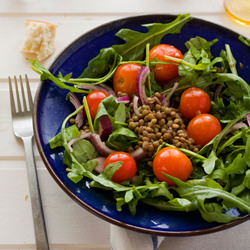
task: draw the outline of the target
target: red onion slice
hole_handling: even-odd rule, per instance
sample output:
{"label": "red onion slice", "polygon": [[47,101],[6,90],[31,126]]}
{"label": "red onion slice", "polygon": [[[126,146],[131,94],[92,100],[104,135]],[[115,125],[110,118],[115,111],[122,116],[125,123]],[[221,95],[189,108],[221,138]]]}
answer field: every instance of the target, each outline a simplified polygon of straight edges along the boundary
{"label": "red onion slice", "polygon": [[112,153],[115,152],[115,151],[107,147],[102,141],[100,135],[96,134],[97,133],[92,133],[90,136],[90,140],[93,145],[98,153],[103,156],[107,156]]}
{"label": "red onion slice", "polygon": [[105,159],[107,158],[103,157],[98,157],[93,160],[95,160],[99,163],[98,164],[95,168],[95,171],[99,173],[102,173],[104,169],[104,167]]}
{"label": "red onion slice", "polygon": [[133,98],[133,105],[134,113],[137,115],[141,114],[139,113],[138,104],[138,100],[139,100],[138,96],[135,95]]}
{"label": "red onion slice", "polygon": [[165,98],[165,94],[163,93],[162,92],[159,99],[161,103],[162,103]]}
{"label": "red onion slice", "polygon": [[[84,122],[84,113],[83,109],[81,110],[77,113],[77,115],[75,119],[75,123],[79,129],[80,128],[81,128]],[[70,102],[74,105],[75,109],[77,109],[82,105],[77,97],[74,93],[70,92],[69,94],[69,98]]]}
{"label": "red onion slice", "polygon": [[250,128],[250,113],[246,115],[248,125]]}
{"label": "red onion slice", "polygon": [[163,100],[162,103],[163,106],[169,106],[170,102],[170,100],[172,96],[176,90],[179,84],[179,82],[175,82],[173,87],[172,88],[172,89]]}
{"label": "red onion slice", "polygon": [[105,84],[101,83],[103,84],[99,84],[99,86],[107,90],[110,94],[110,95],[114,95],[112,96],[116,97],[116,94],[113,89]]}
{"label": "red onion slice", "polygon": [[147,101],[146,100],[147,96],[146,95],[145,85],[144,83],[147,77],[150,72],[150,71],[149,67],[145,66],[143,66],[139,71],[137,75],[136,83],[137,85],[137,91],[140,103],[143,105],[146,104]]}
{"label": "red onion slice", "polygon": [[91,132],[82,134],[79,136],[70,140],[67,144],[68,148],[70,152],[73,152],[73,150],[71,146],[77,141],[83,139],[90,137],[91,133]]}
{"label": "red onion slice", "polygon": [[132,177],[131,182],[131,183],[135,184],[137,181],[139,177],[140,176],[136,175]]}
{"label": "red onion slice", "polygon": [[119,103],[121,102],[128,103],[130,102],[130,98],[127,96],[122,96],[124,97],[120,97],[116,99],[116,102]]}
{"label": "red onion slice", "polygon": [[214,97],[214,101],[217,105],[218,103],[218,99],[217,101],[219,94],[220,94],[223,87],[224,86],[220,84],[216,89],[215,92]]}
{"label": "red onion slice", "polygon": [[99,125],[99,134],[101,138],[102,141],[106,141],[111,133],[112,133],[113,130],[111,121],[109,117],[107,116],[109,115],[105,115],[101,117]]}
{"label": "red onion slice", "polygon": [[146,153],[141,147],[130,153],[130,155],[135,159],[135,161],[139,161],[145,158],[146,157]]}
{"label": "red onion slice", "polygon": [[166,83],[164,84],[163,89],[164,90],[166,90],[170,88],[174,85],[175,82],[179,82],[180,81],[182,77],[180,76],[178,76],[172,79]]}
{"label": "red onion slice", "polygon": [[113,93],[109,90],[106,89],[106,88],[94,85],[79,85],[78,88],[82,89],[86,89],[93,90],[102,91],[110,95],[113,95],[114,91]]}
{"label": "red onion slice", "polygon": [[240,129],[240,128],[244,127],[248,127],[245,123],[241,122],[237,123],[232,126],[226,131],[224,135],[226,135],[233,131],[234,130]]}

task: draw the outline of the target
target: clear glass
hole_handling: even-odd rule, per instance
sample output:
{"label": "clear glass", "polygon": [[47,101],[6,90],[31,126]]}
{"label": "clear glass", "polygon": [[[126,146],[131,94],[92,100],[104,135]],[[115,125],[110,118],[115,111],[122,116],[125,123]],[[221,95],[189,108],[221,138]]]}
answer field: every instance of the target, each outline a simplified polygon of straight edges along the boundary
{"label": "clear glass", "polygon": [[226,11],[228,15],[234,19],[236,21],[242,24],[245,24],[250,25],[250,0],[224,0],[224,6]]}

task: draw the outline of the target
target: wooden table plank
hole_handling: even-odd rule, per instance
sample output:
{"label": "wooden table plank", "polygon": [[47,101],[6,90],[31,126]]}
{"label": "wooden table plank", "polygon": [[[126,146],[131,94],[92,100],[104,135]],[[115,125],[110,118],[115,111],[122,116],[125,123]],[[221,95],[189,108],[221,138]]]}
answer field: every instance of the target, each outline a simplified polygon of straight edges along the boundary
{"label": "wooden table plank", "polygon": [[171,13],[196,12],[219,13],[223,12],[223,0],[218,0],[202,1],[202,4],[198,4],[194,5],[194,0],[171,1],[173,0],[135,0],[137,1],[131,0],[123,1],[121,6],[121,1],[107,0],[98,1],[92,0],[90,5],[90,1],[86,0],[63,1],[63,5],[61,0],[52,0],[54,1],[46,0],[41,1],[35,0],[22,0],[18,1],[12,0],[1,0],[1,6],[0,13],[44,13],[48,14],[50,13],[54,14],[61,13],[79,13],[83,14],[88,13],[102,14],[123,13]]}
{"label": "wooden table plank", "polygon": [[[38,172],[45,217],[50,244],[90,244],[109,245],[109,224],[93,215],[76,203],[67,195],[62,191],[50,175],[46,169],[41,167],[43,163],[37,160]],[[25,161],[9,161],[8,165],[12,165],[11,169],[0,168],[0,188],[1,192],[0,201],[0,205],[1,217],[0,230],[1,234],[0,239],[0,246],[6,244],[34,244],[33,224],[31,212],[28,183],[26,169],[20,166],[25,166]],[[5,162],[1,161],[1,164]]]}
{"label": "wooden table plank", "polygon": [[[30,203],[23,146],[21,142],[17,141],[13,134],[10,113],[7,76],[11,75],[28,73],[31,80],[32,93],[35,93],[39,79],[38,75],[33,72],[24,57],[19,50],[24,34],[24,23],[25,19],[44,20],[58,25],[56,39],[56,52],[47,60],[42,63],[47,68],[64,48],[70,43],[84,33],[104,23],[129,16],[158,13],[163,14],[176,14],[189,12],[193,16],[221,24],[250,38],[250,30],[248,26],[241,26],[230,19],[224,12],[221,0],[200,1],[188,0],[173,1],[169,0],[130,0],[123,2],[122,9],[120,1],[108,0],[97,1],[77,0],[72,1],[54,0],[45,0],[41,1],[35,0],[2,0],[0,10],[0,28],[1,32],[0,49],[1,58],[0,63],[0,170],[0,212],[1,216],[0,231],[0,249],[35,249],[34,242],[33,226]],[[50,243],[53,250],[70,249],[110,249],[109,240],[109,224],[86,211],[68,197],[53,180],[41,160],[36,149],[36,158],[43,202]],[[233,228],[213,234],[193,237],[168,237],[159,250],[171,248],[173,250],[186,249],[202,249],[207,250],[214,249],[218,250],[225,249],[238,250],[245,249],[249,245],[250,221]]]}

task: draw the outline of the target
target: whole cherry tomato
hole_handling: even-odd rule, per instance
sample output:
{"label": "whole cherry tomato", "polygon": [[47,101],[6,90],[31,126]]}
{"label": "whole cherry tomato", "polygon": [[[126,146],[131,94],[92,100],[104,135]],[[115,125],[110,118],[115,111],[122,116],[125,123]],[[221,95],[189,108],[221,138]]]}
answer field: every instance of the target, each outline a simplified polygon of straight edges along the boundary
{"label": "whole cherry tomato", "polygon": [[88,105],[90,113],[92,120],[94,120],[98,110],[100,102],[104,99],[109,96],[106,92],[102,91],[94,91],[90,93],[89,93],[86,98]]}
{"label": "whole cherry tomato", "polygon": [[128,64],[123,64],[118,67],[113,77],[113,88],[116,94],[120,91],[129,95],[136,94],[137,92],[137,88],[136,81],[137,75],[142,66],[140,64],[132,63],[126,63]]}
{"label": "whole cherry tomato", "polygon": [[194,139],[196,145],[200,145],[203,146],[207,144],[209,142],[217,135],[221,132],[221,125],[217,118],[212,115],[208,114],[201,114],[199,115],[194,117],[189,123],[187,127],[187,130],[188,136]]}
{"label": "whole cherry tomato", "polygon": [[188,118],[186,119],[191,119],[197,115],[210,112],[209,111],[211,106],[211,102],[209,97],[207,93],[201,89],[195,87],[191,87],[183,92],[181,96],[180,103],[180,111],[183,117]]}
{"label": "whole cherry tomato", "polygon": [[174,185],[176,184],[169,179],[162,173],[164,173],[177,178],[183,181],[186,181],[190,175],[192,171],[192,164],[189,158],[177,148],[170,147],[166,147],[166,148],[161,149],[156,155],[153,161],[153,171],[158,180],[167,182],[169,186],[170,185]]}
{"label": "whole cherry tomato", "polygon": [[106,159],[104,165],[104,167],[105,169],[108,164],[120,161],[123,162],[123,165],[116,171],[112,177],[112,181],[119,183],[123,182],[128,179],[133,177],[136,173],[137,169],[136,163],[134,159],[130,154],[124,152],[120,152],[118,151],[109,155]]}
{"label": "whole cherry tomato", "polygon": [[[173,61],[165,59],[164,56],[169,56],[181,59],[183,59],[183,56],[180,50],[179,50],[173,46],[166,44],[161,44],[152,48],[149,52],[149,60],[153,60],[153,57],[161,61],[173,62]],[[160,65],[156,65],[153,70],[155,79],[158,83],[162,85],[177,76],[178,76],[178,65],[174,64],[164,64]]]}

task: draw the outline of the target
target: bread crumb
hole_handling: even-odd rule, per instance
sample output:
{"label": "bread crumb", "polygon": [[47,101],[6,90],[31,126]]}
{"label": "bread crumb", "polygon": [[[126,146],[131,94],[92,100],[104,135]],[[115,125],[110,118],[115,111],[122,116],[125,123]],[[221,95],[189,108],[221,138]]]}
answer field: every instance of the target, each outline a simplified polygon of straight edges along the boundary
{"label": "bread crumb", "polygon": [[26,20],[25,23],[25,35],[21,50],[26,53],[31,53],[36,55],[38,61],[42,61],[50,56],[54,53],[55,49],[55,43],[56,25],[47,22],[30,20]]}
{"label": "bread crumb", "polygon": [[25,196],[25,201],[29,200],[28,199],[28,195]]}

